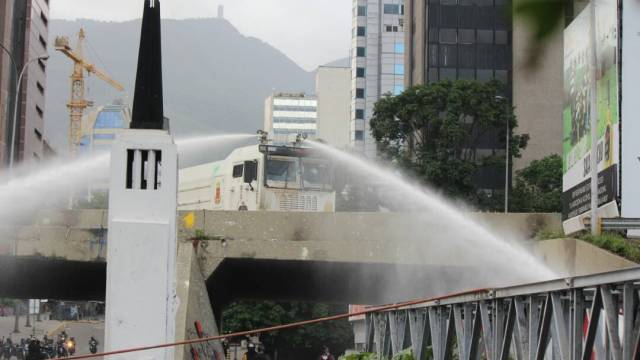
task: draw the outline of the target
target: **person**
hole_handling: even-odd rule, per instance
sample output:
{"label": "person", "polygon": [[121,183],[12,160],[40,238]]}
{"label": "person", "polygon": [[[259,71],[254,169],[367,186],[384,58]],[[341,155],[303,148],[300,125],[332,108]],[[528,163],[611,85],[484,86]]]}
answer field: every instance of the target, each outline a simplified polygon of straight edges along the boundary
{"label": "person", "polygon": [[257,349],[258,355],[258,360],[271,360],[271,357],[267,354],[265,352],[265,347],[261,344],[260,344]]}
{"label": "person", "polygon": [[258,353],[257,355],[255,344],[254,344],[251,342],[249,342],[247,346],[247,351],[244,355],[242,360],[258,360]]}
{"label": "person", "polygon": [[91,353],[94,354],[97,352],[98,341],[92,336],[91,337],[89,341],[89,348]]}
{"label": "person", "polygon": [[32,338],[28,343],[28,350],[26,360],[39,360],[44,359],[44,358],[41,347],[40,341],[34,338]]}
{"label": "person", "polygon": [[325,345],[323,348],[322,352],[318,359],[319,360],[335,360],[333,356],[330,352],[328,347]]}

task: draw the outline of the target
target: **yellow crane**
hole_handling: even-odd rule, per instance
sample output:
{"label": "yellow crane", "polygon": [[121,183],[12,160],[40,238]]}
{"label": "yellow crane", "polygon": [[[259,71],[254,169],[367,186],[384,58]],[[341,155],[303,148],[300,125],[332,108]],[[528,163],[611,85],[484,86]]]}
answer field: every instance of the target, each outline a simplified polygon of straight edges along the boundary
{"label": "yellow crane", "polygon": [[75,155],[81,140],[82,133],[81,124],[85,108],[92,106],[94,103],[85,99],[84,71],[86,70],[88,74],[94,74],[119,91],[123,91],[124,87],[117,81],[108,76],[106,73],[98,69],[91,63],[84,58],[82,49],[85,36],[85,31],[81,28],[78,34],[78,41],[75,49],[72,49],[69,44],[69,38],[65,36],[58,36],[55,40],[55,49],[61,52],[71,59],[74,63],[74,69],[71,78],[71,95],[70,100],[67,106],[70,112],[69,135],[69,150],[71,155]]}

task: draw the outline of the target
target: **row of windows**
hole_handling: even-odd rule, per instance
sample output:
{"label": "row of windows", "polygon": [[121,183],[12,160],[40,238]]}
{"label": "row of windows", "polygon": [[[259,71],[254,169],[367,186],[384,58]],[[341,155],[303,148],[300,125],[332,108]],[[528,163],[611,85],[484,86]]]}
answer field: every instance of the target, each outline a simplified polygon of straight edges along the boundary
{"label": "row of windows", "polygon": [[390,25],[385,25],[385,32],[399,32],[403,31],[403,27],[402,26]]}
{"label": "row of windows", "polygon": [[274,123],[278,123],[299,124],[313,124],[317,122],[315,118],[303,118],[281,117],[274,117],[273,120]]}
{"label": "row of windows", "polygon": [[431,67],[443,67],[454,68],[458,67],[467,68],[478,68],[506,70],[511,68],[511,64],[510,47],[503,45],[489,45],[485,44],[469,45],[464,45],[430,44],[428,48],[428,65]]}
{"label": "row of windows", "polygon": [[503,5],[507,4],[507,0],[429,0],[429,4],[455,5],[464,6],[484,6]]}
{"label": "row of windows", "polygon": [[428,26],[437,27],[462,28],[503,29],[505,30],[509,28],[508,8],[502,5],[496,6],[454,6],[448,5],[430,4],[428,8]]}
{"label": "row of windows", "polygon": [[495,30],[470,29],[430,28],[429,31],[429,42],[433,43],[450,44],[476,44],[494,44],[505,45],[509,43],[508,32],[504,30]]}
{"label": "row of windows", "polygon": [[459,79],[483,81],[488,81],[495,78],[505,84],[509,84],[509,72],[506,70],[480,69],[466,68],[438,68],[434,67],[428,69],[428,82],[435,82],[441,80],[454,80]]}
{"label": "row of windows", "polygon": [[273,108],[274,111],[291,111],[312,112],[316,112],[317,108],[316,107],[306,106],[301,106],[281,105],[274,105]]}
{"label": "row of windows", "polygon": [[115,134],[93,134],[93,139],[96,140],[111,140],[115,139]]}

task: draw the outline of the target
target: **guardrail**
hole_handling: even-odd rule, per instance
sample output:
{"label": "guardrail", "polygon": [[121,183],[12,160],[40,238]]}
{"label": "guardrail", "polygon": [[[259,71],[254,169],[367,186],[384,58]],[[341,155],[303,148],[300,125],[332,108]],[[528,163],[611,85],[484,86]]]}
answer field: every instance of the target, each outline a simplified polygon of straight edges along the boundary
{"label": "guardrail", "polygon": [[410,308],[370,314],[365,317],[365,349],[378,353],[378,359],[389,358],[403,349],[411,346],[415,359],[427,359],[426,349],[430,346],[433,360],[455,359],[464,360],[475,360],[484,355],[487,360],[541,360],[545,358],[564,360],[590,360],[594,354],[596,359],[629,360],[638,358],[638,348],[640,344],[640,298],[638,292],[640,288],[640,267],[619,271],[504,288],[453,297]]}
{"label": "guardrail", "polygon": [[[599,218],[601,232],[602,231],[620,231],[635,230],[640,229],[640,218]],[[585,228],[590,228],[590,218],[584,218]]]}

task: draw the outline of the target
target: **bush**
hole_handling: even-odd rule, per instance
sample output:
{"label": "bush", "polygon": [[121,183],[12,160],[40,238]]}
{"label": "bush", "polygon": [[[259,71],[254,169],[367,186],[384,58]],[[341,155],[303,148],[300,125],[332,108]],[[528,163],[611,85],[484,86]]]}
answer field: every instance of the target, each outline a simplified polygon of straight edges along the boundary
{"label": "bush", "polygon": [[619,233],[605,233],[595,236],[587,233],[579,236],[578,238],[599,247],[612,252],[635,262],[640,262],[640,248],[636,244],[620,235]]}

